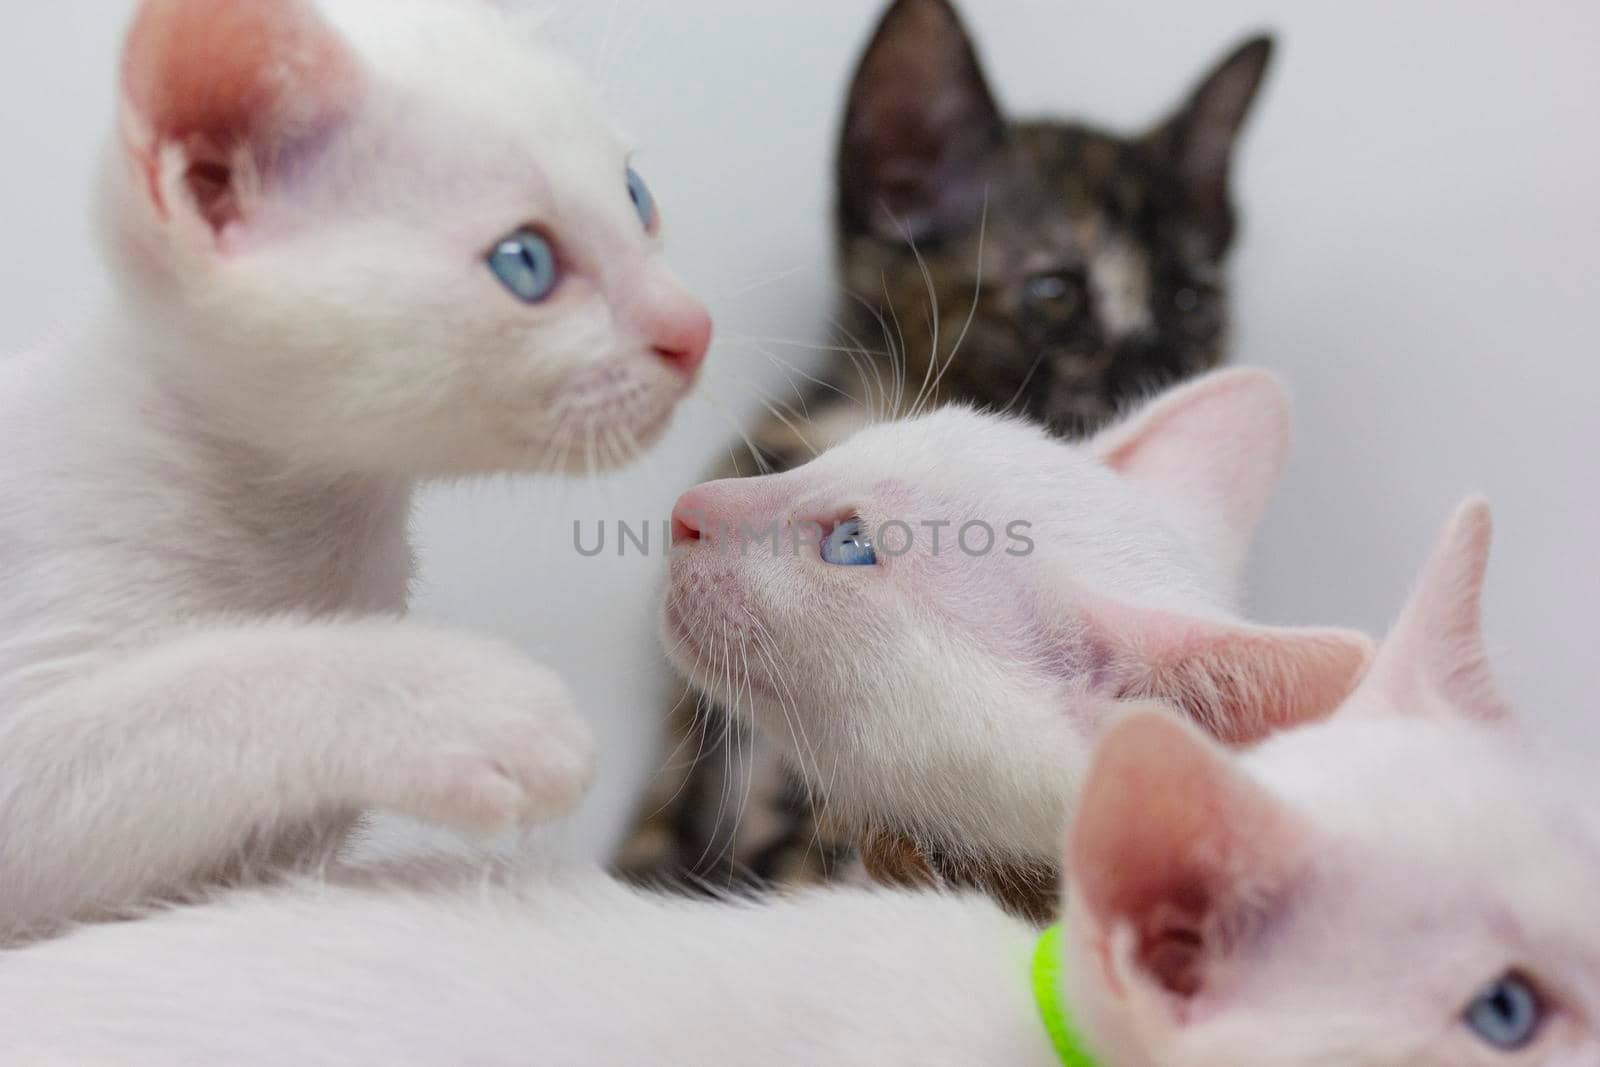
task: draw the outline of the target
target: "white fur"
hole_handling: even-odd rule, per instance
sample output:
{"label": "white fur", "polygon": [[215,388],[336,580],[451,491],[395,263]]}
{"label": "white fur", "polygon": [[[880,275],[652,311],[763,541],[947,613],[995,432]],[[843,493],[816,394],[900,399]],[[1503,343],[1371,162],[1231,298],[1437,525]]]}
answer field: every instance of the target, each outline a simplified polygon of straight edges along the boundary
{"label": "white fur", "polygon": [[[1204,744],[1130,723],[1146,740],[1128,758],[1147,762],[1161,732],[1187,753],[1162,764],[1184,769],[1166,779],[1174,808],[1206,800],[1205,826],[1182,843],[1143,814],[1133,780],[1117,774],[1079,812],[1068,920],[1076,960],[1097,962],[1072,971],[1074,1004],[1110,1063],[1123,1067],[1358,1065],[1365,1067],[1576,1067],[1600,1062],[1600,926],[1591,903],[1600,891],[1600,827],[1586,789],[1526,746],[1492,680],[1482,642],[1478,607],[1488,550],[1488,509],[1472,503],[1456,517],[1371,676],[1332,720],[1281,734],[1243,756],[1231,771]],[[1511,1054],[1488,1046],[1462,1022],[1468,1004],[1509,970],[1522,974],[1536,987],[1548,1013],[1530,1047]],[[1198,990],[1180,995],[1156,981],[1137,944],[1164,925],[1191,931]],[[1163,848],[1185,853],[1180,907],[1144,877]],[[1109,841],[1138,842],[1123,850],[1085,849],[1083,830],[1103,814]],[[1120,897],[1116,883],[1145,881],[1126,910],[1097,903]]]}
{"label": "white fur", "polygon": [[[113,912],[156,894],[184,892],[244,861],[277,855],[287,833],[335,841],[354,811],[377,805],[457,826],[486,830],[563,811],[588,783],[591,744],[560,681],[506,646],[401,622],[413,567],[406,529],[414,480],[508,470],[595,468],[624,460],[655,436],[690,382],[657,351],[704,349],[705,313],[673,282],[627,196],[625,147],[592,101],[583,78],[514,15],[485,0],[327,0],[322,15],[300,0],[210,8],[200,0],[148,0],[141,10],[158,42],[167,20],[199,8],[184,33],[206,35],[224,14],[253,8],[281,25],[228,59],[228,39],[183,41],[163,53],[216,64],[220,83],[241,63],[262,62],[284,94],[285,142],[253,143],[277,118],[245,122],[230,157],[238,217],[214,230],[185,181],[191,159],[218,147],[173,135],[127,94],[120,138],[107,157],[104,208],[120,296],[75,342],[0,362],[0,941],[46,932],[61,920]],[[528,308],[506,293],[483,263],[494,242],[524,224],[540,224],[557,239],[569,269],[565,286],[549,304]],[[313,39],[348,57],[357,81],[324,100],[325,85],[294,83],[291,47]],[[130,84],[159,84],[169,73],[130,45]],[[332,110],[309,142],[292,122]]]}
{"label": "white fur", "polygon": [[[1447,620],[1428,612],[1417,629],[1401,624],[1385,654],[1438,697],[1423,709],[1381,671],[1329,722],[1292,731],[1238,759],[1171,715],[1139,713],[1113,727],[1091,773],[1078,828],[1112,818],[1111,834],[1074,833],[1064,970],[1070,1012],[1106,1067],[1577,1067],[1600,1061],[1600,931],[1588,905],[1600,888],[1600,854],[1592,827],[1552,789],[1507,728],[1471,721],[1492,699],[1453,686],[1481,664],[1481,644],[1432,661],[1412,638],[1455,640]],[[567,882],[516,878],[424,892],[304,884],[245,894],[119,926],[101,926],[0,958],[0,1029],[13,1056],[30,1063],[570,1064],[1054,1064],[1028,981],[1034,932],[985,900],[922,892],[823,890],[748,905],[650,897],[595,876]],[[1460,1020],[1467,1003],[1509,967],[1537,982],[1553,1012],[1531,1049],[1513,1056],[1489,1050]],[[1183,996],[1155,985],[1135,941],[1193,921],[1201,966],[1199,989]],[[1097,913],[1097,904],[1167,868],[1183,876],[1188,866],[1211,882],[1175,881],[1176,900],[1148,899],[1156,914]],[[1171,804],[1123,788],[1143,759],[1173,768]],[[1103,848],[1144,862],[1088,870]]]}
{"label": "white fur", "polygon": [[[1225,735],[1245,740],[1270,725],[1326,713],[1355,686],[1370,646],[1361,635],[1324,631],[1270,631],[1243,624],[1236,613],[1238,570],[1287,454],[1289,411],[1281,385],[1263,372],[1235,370],[1180,388],[1088,444],[1065,443],[1024,422],[954,408],[866,430],[805,467],[772,477],[719,482],[693,490],[679,503],[679,518],[707,526],[707,536],[676,548],[664,627],[675,663],[697,685],[762,727],[820,792],[831,816],[934,838],[940,845],[1054,862],[1064,804],[1075,790],[1098,731],[1131,703],[1154,697],[1175,701]],[[891,521],[948,523],[938,553],[926,528],[912,550],[870,568],[829,567],[814,547],[746,545],[739,532],[853,515],[876,529]],[[999,535],[995,550],[976,559],[955,547],[962,525],[984,520]],[[1304,695],[1303,707],[1265,709],[1241,694],[1286,690]],[[1020,520],[1036,548],[1025,556],[1006,531]]]}
{"label": "white fur", "polygon": [[[0,971],[0,1017],[11,1062],[121,1065],[191,1063],[340,1065],[385,1064],[884,1064],[888,1063],[1045,1065],[1053,1063],[1024,981],[1032,934],[987,904],[950,898],[843,891],[759,905],[711,905],[628,890],[597,877],[564,884],[535,879],[507,887],[474,886],[426,895],[316,886],[231,896],[208,907],[92,931],[13,956]],[[151,970],[146,979],[128,981],[139,960]]]}

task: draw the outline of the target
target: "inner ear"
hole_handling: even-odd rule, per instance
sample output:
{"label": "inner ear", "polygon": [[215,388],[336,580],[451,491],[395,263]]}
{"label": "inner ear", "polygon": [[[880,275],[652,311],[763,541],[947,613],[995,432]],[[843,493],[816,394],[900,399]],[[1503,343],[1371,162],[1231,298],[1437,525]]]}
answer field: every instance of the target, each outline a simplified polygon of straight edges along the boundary
{"label": "inner ear", "polygon": [[[256,188],[324,143],[326,135],[353,112],[365,84],[357,58],[308,0],[144,0],[127,39],[122,62],[124,141],[149,183],[156,211],[166,214],[168,193],[185,195],[199,216],[218,232],[244,217]],[[182,187],[163,191],[163,177]],[[165,170],[180,153],[182,166]]]}
{"label": "inner ear", "polygon": [[241,198],[236,176],[236,165],[221,152],[192,148],[188,153],[189,161],[184,176],[184,185],[197,213],[215,231],[219,233],[242,218]]}
{"label": "inner ear", "polygon": [[1158,916],[1153,929],[1140,932],[1137,961],[1140,969],[1163,990],[1183,998],[1191,998],[1200,992],[1204,984],[1204,964],[1208,954],[1206,939],[1202,930],[1206,905],[1201,901],[1199,910],[1171,909],[1170,915]]}
{"label": "inner ear", "polygon": [[1192,998],[1215,978],[1224,962],[1283,912],[1316,849],[1311,829],[1300,817],[1234,766],[1226,752],[1171,713],[1149,710],[1129,716],[1109,730],[1096,753],[1070,832],[1067,867],[1074,889],[1104,945],[1116,946],[1132,935],[1132,961],[1139,976],[1178,998]]}

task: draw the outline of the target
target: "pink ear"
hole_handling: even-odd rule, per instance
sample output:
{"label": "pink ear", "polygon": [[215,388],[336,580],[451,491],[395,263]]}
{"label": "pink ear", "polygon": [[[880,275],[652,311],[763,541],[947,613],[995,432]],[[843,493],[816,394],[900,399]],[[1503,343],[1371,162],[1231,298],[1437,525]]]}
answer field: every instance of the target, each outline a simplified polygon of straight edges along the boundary
{"label": "pink ear", "polygon": [[1131,418],[1103,432],[1092,442],[1096,455],[1111,468],[1157,496],[1175,503],[1217,539],[1219,548],[1234,566],[1241,565],[1286,462],[1290,443],[1291,411],[1287,394],[1278,379],[1264,371],[1243,369],[1219,372],[1169,392]]}
{"label": "pink ear", "polygon": [[169,144],[183,148],[187,159],[186,183],[201,214],[217,229],[237,219],[241,211],[238,167],[242,161],[263,171],[297,145],[312,139],[348,107],[360,84],[354,59],[336,34],[306,0],[144,0],[128,38],[123,59],[123,82],[131,123],[130,146],[145,167],[158,210],[166,211],[159,180],[160,154]]}
{"label": "pink ear", "polygon": [[1400,713],[1457,715],[1489,722],[1509,721],[1513,715],[1496,684],[1482,634],[1481,605],[1492,539],[1492,516],[1486,500],[1474,499],[1463,504],[1449,522],[1407,606],[1384,643],[1365,691],[1378,697],[1364,706],[1390,708]]}
{"label": "pink ear", "polygon": [[1121,930],[1132,930],[1133,963],[1139,972],[1170,993],[1187,998],[1202,990],[1212,969],[1278,905],[1311,850],[1311,827],[1231,765],[1226,754],[1188,725],[1167,714],[1149,711],[1130,715],[1108,733],[1098,751],[1071,830],[1067,868],[1103,947]]}
{"label": "pink ear", "polygon": [[1173,614],[1088,596],[1082,603],[1093,628],[1112,650],[1116,697],[1127,699],[1154,698],[1178,707],[1219,739],[1232,744],[1251,743],[1279,730],[1327,717],[1355,691],[1373,657],[1373,643],[1364,634],[1334,629],[1271,628]]}

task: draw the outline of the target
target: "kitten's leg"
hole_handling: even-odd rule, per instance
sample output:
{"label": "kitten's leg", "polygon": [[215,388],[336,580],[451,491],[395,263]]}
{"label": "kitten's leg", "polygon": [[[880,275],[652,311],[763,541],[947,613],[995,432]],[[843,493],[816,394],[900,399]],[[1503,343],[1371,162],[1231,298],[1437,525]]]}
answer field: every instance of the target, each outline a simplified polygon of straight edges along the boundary
{"label": "kitten's leg", "polygon": [[68,919],[101,914],[188,888],[234,861],[248,845],[365,808],[393,809],[430,821],[488,831],[559,814],[572,806],[591,780],[592,744],[560,680],[504,645],[397,621],[378,620],[337,624],[274,624],[193,632],[140,654],[13,714],[0,733],[0,941],[17,938]]}

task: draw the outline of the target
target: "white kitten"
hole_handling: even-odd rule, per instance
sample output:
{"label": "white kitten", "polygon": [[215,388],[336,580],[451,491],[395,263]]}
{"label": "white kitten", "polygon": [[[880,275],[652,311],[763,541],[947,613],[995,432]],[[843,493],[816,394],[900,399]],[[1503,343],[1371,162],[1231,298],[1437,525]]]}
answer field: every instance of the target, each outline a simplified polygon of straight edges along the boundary
{"label": "white kitten", "polygon": [[1164,720],[1131,721],[1103,749],[1073,832],[1075,889],[1069,901],[1071,1000],[1110,1064],[1218,1067],[1329,1064],[1454,1067],[1600,1064],[1600,926],[1591,903],[1600,892],[1600,830],[1587,795],[1534,762],[1494,684],[1481,637],[1480,601],[1490,541],[1489,510],[1477,502],[1460,510],[1366,682],[1333,720],[1272,737],[1237,763]]}
{"label": "white kitten", "polygon": [[[1591,821],[1562,806],[1518,745],[1487,674],[1476,613],[1487,549],[1487,513],[1477,505],[1458,516],[1371,678],[1331,722],[1288,732],[1237,760],[1175,716],[1139,712],[1112,728],[1093,765],[1069,848],[1069,920],[1045,962],[1061,975],[1042,990],[1104,1067],[1576,1067],[1600,1062],[1600,929],[1589,904],[1600,891],[1600,840]],[[0,960],[0,1032],[21,1062],[300,1064],[940,1064],[1056,1065],[1034,986],[1035,931],[982,898],[891,891],[819,890],[751,905],[657,898],[599,879],[482,886],[432,893],[315,886],[230,895],[214,904],[85,931]]]}
{"label": "white kitten", "polygon": [[529,19],[489,0],[145,0],[123,58],[121,134],[107,160],[103,205],[120,298],[81,342],[0,363],[0,941],[189,886],[241,860],[273,853],[288,830],[336,840],[349,812],[377,805],[464,827],[490,828],[563,810],[587,783],[590,745],[559,680],[505,646],[400,623],[413,567],[406,529],[414,479],[518,470],[571,470],[624,460],[659,434],[705,356],[711,324],[659,261],[655,206],[581,75],[535,36]]}
{"label": "white kitten", "polygon": [[[949,848],[1055,865],[1062,815],[1102,726],[1135,701],[1170,700],[1228,742],[1249,742],[1276,728],[1324,715],[1350,693],[1371,655],[1367,638],[1342,631],[1273,629],[1242,623],[1236,611],[1238,572],[1287,455],[1290,415],[1282,386],[1262,371],[1231,371],[1179,388],[1085,445],[1063,442],[1026,423],[954,408],[867,430],[803,468],[770,477],[717,482],[692,490],[679,502],[664,634],[676,662],[694,684],[756,721],[823,793],[831,814],[857,830],[880,826]],[[850,541],[855,520],[872,534],[875,552]],[[830,542],[820,552],[807,527],[820,528]],[[779,533],[760,546],[752,531]]]}

